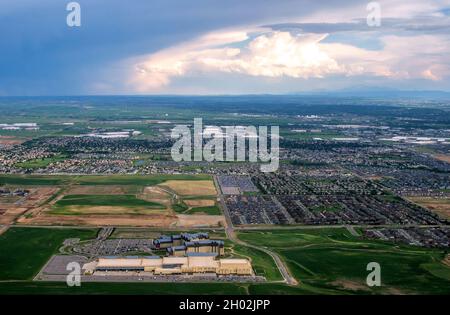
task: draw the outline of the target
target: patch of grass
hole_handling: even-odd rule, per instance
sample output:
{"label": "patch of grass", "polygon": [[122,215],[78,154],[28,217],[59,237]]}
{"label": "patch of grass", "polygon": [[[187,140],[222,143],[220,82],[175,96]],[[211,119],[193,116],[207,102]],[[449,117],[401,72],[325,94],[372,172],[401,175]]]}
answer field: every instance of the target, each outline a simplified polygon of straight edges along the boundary
{"label": "patch of grass", "polygon": [[[118,211],[113,209],[116,209],[124,208],[123,212],[115,214],[144,214],[149,211],[166,209],[166,207],[162,204],[155,202],[139,199],[134,195],[65,195],[62,199],[58,200],[49,212],[50,214],[69,215],[80,215],[89,213],[104,214],[111,214]],[[94,208],[97,207],[111,207],[111,212],[106,212],[101,208]]]}
{"label": "patch of grass", "polygon": [[56,253],[64,240],[70,238],[90,239],[96,237],[97,230],[93,229],[54,229],[32,228],[21,228],[13,227],[0,236],[0,280],[28,280],[33,278],[50,258],[52,254]]}
{"label": "patch of grass", "polygon": [[397,203],[402,201],[402,199],[398,196],[390,194],[386,194],[388,195],[381,196],[380,198],[385,201],[388,202]]}
{"label": "patch of grass", "polygon": [[34,175],[30,176],[26,175],[0,175],[0,185],[13,185],[17,186],[30,185],[30,186],[35,185],[46,185],[50,186],[59,185],[64,185],[70,182],[70,176],[57,176],[43,175],[45,176],[38,175]]}
{"label": "patch of grass", "polygon": [[305,133],[299,132],[294,132],[288,131],[286,132],[282,132],[281,135],[287,139],[298,140],[311,140],[315,138],[328,139],[337,138],[342,137],[342,135],[338,133],[322,132],[303,132]]}
{"label": "patch of grass", "polygon": [[35,159],[23,162],[17,163],[14,166],[19,167],[27,169],[33,169],[44,168],[51,164],[56,162],[66,160],[67,156],[60,154],[61,155],[56,155],[52,157],[46,158]]}
{"label": "patch of grass", "polygon": [[283,279],[275,263],[271,257],[267,254],[259,250],[244,246],[236,244],[232,246],[234,253],[246,258],[251,258],[252,267],[257,275],[266,277],[267,281],[275,281]]}
{"label": "patch of grass", "polygon": [[58,295],[83,295],[87,294],[104,295],[108,294],[129,295],[143,294],[144,295],[184,295],[188,293],[196,295],[241,295],[246,294],[246,290],[247,284],[217,283],[136,283],[88,282],[84,283],[79,287],[69,287],[65,282],[20,282],[0,283],[0,294],[5,295],[13,295],[24,294],[41,295],[45,294]]}
{"label": "patch of grass", "polygon": [[134,195],[66,195],[61,199],[57,201],[55,205],[58,207],[70,206],[74,205],[87,206],[113,206],[136,207],[147,207],[157,209],[162,209],[166,208],[162,204],[155,202],[139,199]]}
{"label": "patch of grass", "polygon": [[76,182],[81,185],[128,185],[153,186],[164,182],[170,180],[185,180],[189,181],[204,180],[211,180],[211,175],[178,175],[162,174],[160,175],[123,175],[101,176],[81,176],[77,178]]}
{"label": "patch of grass", "polygon": [[53,186],[58,185],[67,185],[71,184],[88,185],[126,185],[147,186],[151,186],[159,184],[169,180],[211,180],[211,175],[172,175],[168,174],[154,175],[88,175],[81,176],[61,175],[8,175],[0,175],[0,185],[17,185],[21,186],[26,185],[49,185]]}
{"label": "patch of grass", "polygon": [[[450,282],[445,275],[450,273],[450,269],[440,262],[445,255],[445,251],[437,249],[426,249],[378,241],[366,240],[351,235],[344,229],[300,229],[298,230],[249,231],[239,233],[239,238],[247,242],[261,246],[266,246],[277,252],[288,265],[294,276],[301,282],[300,287],[306,287],[313,293],[326,293],[330,290],[345,293],[369,293],[386,294],[390,293],[421,294],[450,294]],[[365,283],[368,273],[365,268],[369,262],[377,262],[381,265],[382,273],[382,287],[370,288]],[[339,287],[336,282],[357,284],[357,288]]]}
{"label": "patch of grass", "polygon": [[219,207],[216,205],[213,206],[197,207],[191,209],[184,213],[188,214],[203,213],[210,215],[221,215],[221,211]]}
{"label": "patch of grass", "polygon": [[217,197],[215,196],[208,195],[204,196],[200,195],[195,195],[193,196],[182,196],[183,200],[216,200]]}
{"label": "patch of grass", "polygon": [[316,212],[320,212],[324,211],[331,212],[338,212],[343,210],[342,206],[339,204],[334,204],[330,206],[314,206],[310,208],[311,211]]}
{"label": "patch of grass", "polygon": [[189,208],[184,202],[180,201],[179,202],[173,205],[172,204],[172,209],[177,213],[182,213],[184,212]]}

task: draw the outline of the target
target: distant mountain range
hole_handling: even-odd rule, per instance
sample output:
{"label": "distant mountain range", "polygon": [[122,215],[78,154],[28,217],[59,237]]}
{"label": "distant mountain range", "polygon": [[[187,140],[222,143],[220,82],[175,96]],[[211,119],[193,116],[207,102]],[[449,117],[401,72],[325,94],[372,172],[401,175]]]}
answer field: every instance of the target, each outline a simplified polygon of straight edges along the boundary
{"label": "distant mountain range", "polygon": [[295,93],[291,94],[298,95],[317,95],[340,96],[358,97],[391,98],[413,98],[436,99],[450,99],[450,92],[445,91],[433,90],[400,90],[381,88],[377,88],[358,87],[354,88],[332,91],[314,91]]}

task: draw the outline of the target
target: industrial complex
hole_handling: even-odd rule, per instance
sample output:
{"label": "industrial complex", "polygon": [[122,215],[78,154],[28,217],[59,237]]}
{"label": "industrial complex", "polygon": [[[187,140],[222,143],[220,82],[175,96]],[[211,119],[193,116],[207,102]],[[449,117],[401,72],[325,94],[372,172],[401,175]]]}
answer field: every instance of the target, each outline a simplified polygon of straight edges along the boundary
{"label": "industrial complex", "polygon": [[238,258],[218,258],[224,255],[224,242],[221,240],[215,240],[209,239],[208,233],[183,233],[169,236],[163,235],[151,242],[153,250],[157,250],[166,249],[167,256],[161,257],[156,255],[142,256],[100,256],[94,260],[84,264],[83,269],[86,275],[114,273],[116,275],[133,273],[146,273],[154,275],[165,275],[214,274],[218,276],[223,275],[251,276],[254,274],[249,260]]}
{"label": "industrial complex", "polygon": [[153,256],[139,257],[135,256],[117,257],[103,257],[99,258],[94,267],[96,271],[122,271],[126,272],[131,271],[146,272],[150,272],[156,275],[187,274],[200,273],[214,273],[218,275],[252,275],[253,273],[250,262],[246,259],[217,259],[216,253],[189,253],[184,257],[179,257],[173,256],[165,257]]}

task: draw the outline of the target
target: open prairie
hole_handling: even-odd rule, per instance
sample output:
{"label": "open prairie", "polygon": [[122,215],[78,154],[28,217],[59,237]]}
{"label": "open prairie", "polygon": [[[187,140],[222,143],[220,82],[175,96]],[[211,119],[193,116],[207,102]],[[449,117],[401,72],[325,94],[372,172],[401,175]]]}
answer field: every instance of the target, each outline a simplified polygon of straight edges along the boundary
{"label": "open prairie", "polygon": [[438,154],[434,155],[435,158],[442,161],[449,163],[450,163],[450,155],[446,154]]}
{"label": "open prairie", "polygon": [[410,200],[420,205],[429,209],[433,212],[444,218],[450,219],[450,198],[440,197],[409,197]]}
{"label": "open prairie", "polygon": [[[321,228],[321,229],[276,230],[268,231],[241,231],[237,234],[240,239],[254,245],[264,246],[279,254],[282,259],[286,262],[294,277],[300,281],[299,287],[306,288],[312,292],[321,294],[332,293],[337,291],[370,294],[450,294],[450,267],[443,262],[447,254],[445,249],[429,249],[403,245],[397,245],[387,242],[368,240],[352,235],[345,229],[334,228],[334,229]],[[369,287],[366,283],[367,272],[366,267],[369,262],[378,262],[382,269],[382,287]],[[264,291],[258,291],[261,295]]]}
{"label": "open prairie", "polygon": [[164,227],[177,226],[211,226],[216,227],[222,225],[224,220],[220,210],[217,206],[214,199],[216,192],[213,182],[209,176],[177,175],[134,176],[130,175],[94,176],[53,176],[45,175],[30,176],[20,175],[14,176],[0,176],[0,182],[9,185],[13,184],[18,187],[26,187],[31,193],[23,200],[16,198],[0,200],[0,209],[4,212],[0,219],[0,224],[8,224],[15,221],[19,224],[34,225],[80,225],[147,226]]}
{"label": "open prairie", "polygon": [[178,195],[193,196],[212,196],[217,194],[216,189],[212,180],[184,181],[186,180],[169,180],[160,184],[161,186],[165,186],[175,191]]}

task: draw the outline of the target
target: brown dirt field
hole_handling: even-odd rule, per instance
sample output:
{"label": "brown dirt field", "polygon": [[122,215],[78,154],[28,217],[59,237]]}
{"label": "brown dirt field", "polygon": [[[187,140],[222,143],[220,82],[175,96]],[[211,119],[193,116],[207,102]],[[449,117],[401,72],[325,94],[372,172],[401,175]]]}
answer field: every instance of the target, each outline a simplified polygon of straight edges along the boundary
{"label": "brown dirt field", "polygon": [[450,219],[450,199],[446,198],[432,197],[410,197],[407,199],[409,199],[415,203],[416,203],[427,208],[433,212],[444,218]]}
{"label": "brown dirt field", "polygon": [[189,207],[200,207],[213,206],[215,205],[215,201],[213,200],[204,199],[201,199],[197,200],[184,200],[184,203]]}
{"label": "brown dirt field", "polygon": [[387,289],[388,294],[393,295],[405,295],[409,293],[406,292],[396,288],[391,287]]}
{"label": "brown dirt field", "polygon": [[[216,227],[225,225],[225,220],[223,216],[200,215],[176,215],[167,210],[151,209],[146,208],[141,210],[146,213],[137,215],[130,211],[141,209],[136,208],[101,206],[87,207],[81,211],[86,211],[86,214],[78,215],[53,215],[48,212],[52,205],[65,194],[69,192],[78,194],[89,193],[94,194],[110,192],[119,192],[121,187],[108,187],[107,191],[101,187],[94,192],[87,187],[71,187],[65,192],[47,204],[44,202],[60,189],[55,187],[32,188],[26,201],[22,204],[20,211],[7,217],[4,215],[0,216],[0,224],[7,224],[17,219],[17,224],[32,225],[70,225],[93,226],[125,226],[148,227],[188,227],[209,226]],[[146,200],[158,202],[170,206],[172,195],[170,192],[164,191],[164,187],[156,187],[146,187],[138,197]],[[195,204],[199,204],[214,203],[214,200],[190,200]],[[212,181],[206,181],[199,186],[207,186],[212,185],[215,195],[215,189]],[[76,206],[76,212],[80,212],[80,206]],[[212,191],[210,189],[208,192],[202,191],[202,195]],[[194,181],[184,182],[183,186]],[[191,195],[192,191],[188,189],[188,193]]]}
{"label": "brown dirt field", "polygon": [[16,138],[12,136],[0,136],[0,144],[5,145],[11,145],[20,144],[26,141],[27,140],[23,139]]}
{"label": "brown dirt field", "polygon": [[65,192],[65,194],[70,195],[116,195],[127,194],[128,191],[122,186],[108,185],[94,185],[92,186],[73,186],[68,189],[69,190]]}
{"label": "brown dirt field", "polygon": [[25,213],[28,209],[29,208],[23,208],[15,207],[17,208],[12,208],[5,211],[4,212],[1,216],[0,214],[0,224],[11,224],[21,215]]}
{"label": "brown dirt field", "polygon": [[450,255],[449,253],[443,261],[444,264],[450,267]]}
{"label": "brown dirt field", "polygon": [[160,184],[160,186],[166,186],[173,190],[180,195],[190,195],[194,196],[217,195],[217,192],[213,181],[211,180],[169,180]]}
{"label": "brown dirt field", "polygon": [[39,188],[34,188],[30,190],[30,194],[27,196],[26,201],[22,206],[28,206],[33,207],[39,205],[40,205],[48,199],[55,193],[60,189],[57,187],[41,187]]}
{"label": "brown dirt field", "polygon": [[42,210],[41,205],[55,193],[59,189],[55,187],[41,187],[39,188],[29,188],[30,192],[28,196],[20,198],[18,202],[12,204],[2,205],[1,209],[5,210],[3,214],[0,217],[0,224],[10,224],[17,220],[21,220],[19,217],[25,214],[38,212]]}
{"label": "brown dirt field", "polygon": [[170,192],[164,190],[160,187],[156,186],[148,186],[144,188],[143,193],[143,194],[153,198],[164,198],[171,197],[171,196]]}
{"label": "brown dirt field", "polygon": [[106,215],[87,215],[89,216],[58,215],[54,216],[50,215],[42,215],[42,214],[29,219],[22,217],[19,223],[29,225],[75,225],[98,226],[127,226],[150,227],[168,227],[177,221],[176,216],[160,215],[145,215],[141,216],[131,215],[118,215],[114,216]]}
{"label": "brown dirt field", "polygon": [[184,215],[180,214],[176,216],[179,218],[175,225],[178,227],[192,227],[207,226],[216,227],[225,226],[225,220],[224,216],[220,215],[199,215],[195,214],[191,215]]}
{"label": "brown dirt field", "polygon": [[437,154],[432,156],[437,159],[445,162],[450,163],[450,155],[441,154]]}
{"label": "brown dirt field", "polygon": [[20,217],[17,222],[24,225],[69,225],[92,226],[125,226],[148,227],[195,227],[206,226],[217,227],[224,226],[225,220],[223,216],[199,215],[162,215],[158,214],[148,215],[49,215],[42,212],[35,216],[27,218],[24,216]]}
{"label": "brown dirt field", "polygon": [[109,215],[107,214],[114,215],[120,215],[135,214],[144,215],[159,214],[159,213],[163,214],[167,212],[167,210],[161,209],[151,209],[143,207],[134,207],[112,206],[82,206],[77,205],[73,206],[65,206],[64,209],[66,211],[76,213],[84,213],[81,215],[89,215],[102,214]]}
{"label": "brown dirt field", "polygon": [[0,206],[10,205],[13,204],[23,198],[24,197],[14,196],[0,196]]}
{"label": "brown dirt field", "polygon": [[156,232],[147,230],[148,229],[142,230],[135,230],[137,229],[128,230],[125,228],[117,228],[119,229],[115,229],[112,235],[112,237],[117,238],[143,238],[152,239],[157,238],[162,235],[161,234],[160,232]]}
{"label": "brown dirt field", "polygon": [[163,204],[164,205],[170,209],[171,203],[172,205],[171,200],[172,196],[169,192],[165,191],[160,187],[154,186],[148,186],[150,187],[145,187],[142,193],[137,195],[137,198],[142,199],[147,201],[151,201]]}
{"label": "brown dirt field", "polygon": [[361,291],[361,290],[365,291],[369,290],[369,287],[363,283],[349,280],[338,279],[340,280],[338,280],[331,282],[332,285],[340,287],[347,290],[357,291]]}

